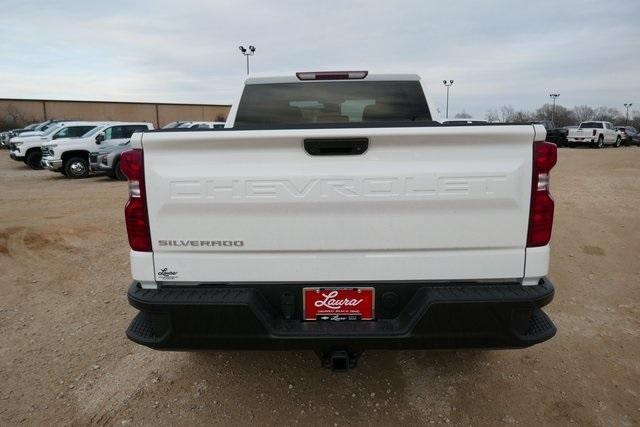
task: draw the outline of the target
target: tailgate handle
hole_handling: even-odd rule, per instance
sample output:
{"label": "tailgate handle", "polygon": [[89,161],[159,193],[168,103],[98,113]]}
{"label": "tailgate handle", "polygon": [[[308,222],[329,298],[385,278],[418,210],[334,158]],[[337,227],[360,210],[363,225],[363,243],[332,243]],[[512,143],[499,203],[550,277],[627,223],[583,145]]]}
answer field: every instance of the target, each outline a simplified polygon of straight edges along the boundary
{"label": "tailgate handle", "polygon": [[304,146],[307,153],[317,156],[342,155],[361,155],[368,149],[368,138],[310,138],[304,140]]}

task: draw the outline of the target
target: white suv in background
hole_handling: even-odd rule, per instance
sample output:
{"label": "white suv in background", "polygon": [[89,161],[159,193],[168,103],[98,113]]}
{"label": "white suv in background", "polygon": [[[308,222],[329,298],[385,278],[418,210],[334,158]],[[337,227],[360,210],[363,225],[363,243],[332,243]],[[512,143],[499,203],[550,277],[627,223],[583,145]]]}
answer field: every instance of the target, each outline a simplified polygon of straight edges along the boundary
{"label": "white suv in background", "polygon": [[79,138],[67,139],[59,139],[43,144],[42,151],[42,166],[50,170],[60,172],[70,178],[82,178],[87,176],[91,173],[89,159],[90,153],[102,149],[116,146],[129,140],[132,134],[137,131],[151,130],[154,126],[150,123],[138,122],[104,122]]}
{"label": "white suv in background", "polygon": [[52,140],[75,138],[80,137],[101,124],[103,122],[73,121],[68,122],[60,122],[48,127],[46,131],[40,135],[26,136],[20,136],[12,138],[9,145],[11,158],[18,161],[24,161],[27,165],[33,169],[41,169],[42,151],[42,145]]}

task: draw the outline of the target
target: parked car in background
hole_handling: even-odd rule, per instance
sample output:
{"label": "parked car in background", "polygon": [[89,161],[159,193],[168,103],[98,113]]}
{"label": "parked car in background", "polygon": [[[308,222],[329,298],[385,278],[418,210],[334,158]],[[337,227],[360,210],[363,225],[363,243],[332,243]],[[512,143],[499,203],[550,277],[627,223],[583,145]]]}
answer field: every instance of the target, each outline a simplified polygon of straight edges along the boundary
{"label": "parked car in background", "polygon": [[204,129],[220,129],[225,127],[225,122],[215,122],[195,121],[190,122],[183,122],[175,128]]}
{"label": "parked car in background", "polygon": [[566,144],[568,131],[563,128],[556,127],[553,121],[534,121],[530,124],[540,124],[544,126],[547,132],[545,140],[549,142],[553,142],[558,146],[562,146]]}
{"label": "parked car in background", "polygon": [[442,119],[441,122],[444,125],[478,125],[487,124],[490,122],[484,119],[464,118],[454,118],[452,119]]}
{"label": "parked car in background", "polygon": [[91,171],[90,164],[90,153],[94,152],[101,148],[106,148],[118,145],[129,140],[133,132],[153,129],[153,125],[149,123],[119,122],[103,122],[94,127],[80,137],[74,138],[56,139],[42,145],[42,166],[50,170],[62,173],[69,178],[82,178],[88,176]]}
{"label": "parked car in background", "polygon": [[612,123],[604,121],[586,121],[581,123],[577,129],[569,130],[567,137],[567,143],[570,145],[574,145],[587,144],[597,148],[602,148],[608,145],[620,146],[622,139],[621,135]]}
{"label": "parked car in background", "polygon": [[25,136],[21,135],[10,139],[10,157],[15,160],[24,162],[33,169],[41,169],[42,151],[42,145],[49,141],[65,138],[74,138],[82,136],[100,124],[95,122],[76,121],[74,122],[59,122],[48,126],[42,135]]}
{"label": "parked car in background", "polygon": [[11,130],[7,130],[9,131],[0,132],[0,147],[3,148],[8,148],[9,143],[10,135]]}
{"label": "parked car in background", "polygon": [[55,125],[55,124],[67,121],[77,121],[75,120],[47,120],[47,121],[35,124],[35,126],[31,127],[32,125],[29,126],[29,129],[25,128],[14,131],[15,136],[27,137],[34,136],[38,136],[44,134],[50,127]]}
{"label": "parked car in background", "polygon": [[187,122],[185,121],[173,121],[161,127],[163,129],[171,129],[176,128],[182,124]]}
{"label": "parked car in background", "polygon": [[120,166],[120,159],[123,152],[131,149],[130,140],[110,148],[106,150],[102,150],[97,153],[92,153],[91,158],[91,170],[105,172],[109,177],[121,180],[127,180]]}
{"label": "parked car in background", "polygon": [[[121,180],[126,180],[126,177],[124,176],[120,167],[120,154],[130,148],[130,140],[114,145],[113,144],[106,147],[103,147],[98,151],[91,152],[89,156],[91,172],[104,172],[110,177]],[[147,129],[142,129],[143,131]]]}
{"label": "parked car in background", "polygon": [[215,122],[201,121],[175,121],[169,123],[162,127],[162,129],[170,129],[179,128],[183,129],[188,128],[203,128],[207,129],[220,128],[224,128],[226,122],[221,122],[213,121]]}
{"label": "parked car in background", "polygon": [[620,133],[621,139],[622,137],[622,142],[625,146],[629,146],[634,144],[640,147],[640,135],[637,130],[633,127],[629,126],[618,126],[617,129]]}
{"label": "parked car in background", "polygon": [[41,123],[34,123],[29,125],[22,128],[11,129],[0,133],[0,145],[4,148],[9,148],[9,140],[14,137],[22,133],[30,131],[37,130],[37,127],[41,125]]}

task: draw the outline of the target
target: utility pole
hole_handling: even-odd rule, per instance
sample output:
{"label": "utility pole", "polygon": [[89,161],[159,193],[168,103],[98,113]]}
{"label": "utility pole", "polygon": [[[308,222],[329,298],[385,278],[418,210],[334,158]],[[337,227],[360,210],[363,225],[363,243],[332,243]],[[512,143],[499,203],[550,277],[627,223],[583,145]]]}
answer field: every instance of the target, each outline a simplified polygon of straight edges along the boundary
{"label": "utility pole", "polygon": [[555,127],[555,123],[554,121],[556,105],[556,99],[561,95],[558,93],[553,93],[549,95],[553,100],[553,103],[551,120],[554,124]]}
{"label": "utility pole", "polygon": [[454,81],[455,80],[449,80],[449,82],[446,81],[448,80],[443,80],[443,84],[445,85],[446,89],[446,113],[445,118],[448,118],[449,104],[449,90],[452,85],[453,85]]}
{"label": "utility pole", "polygon": [[239,49],[241,52],[246,58],[246,70],[248,76],[249,74],[249,57],[254,55],[255,53],[256,48],[252,45],[249,46],[248,49],[241,45],[240,47],[239,45]]}
{"label": "utility pole", "polygon": [[628,125],[629,117],[629,108],[634,104],[630,103],[625,103],[623,104],[626,109],[626,118],[625,123],[626,127]]}

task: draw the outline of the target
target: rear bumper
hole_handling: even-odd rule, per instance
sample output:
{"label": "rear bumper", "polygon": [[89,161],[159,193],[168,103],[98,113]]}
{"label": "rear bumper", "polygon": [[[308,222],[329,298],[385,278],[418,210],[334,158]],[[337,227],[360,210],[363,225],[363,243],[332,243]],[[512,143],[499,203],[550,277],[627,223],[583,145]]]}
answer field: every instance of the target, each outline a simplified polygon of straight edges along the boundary
{"label": "rear bumper", "polygon": [[307,349],[319,351],[344,348],[358,351],[375,348],[383,349],[474,348],[516,348],[527,347],[550,339],[557,332],[554,324],[540,308],[553,300],[554,288],[549,279],[542,279],[537,286],[522,286],[518,284],[459,284],[382,283],[373,285],[376,289],[376,322],[304,322],[300,320],[302,284],[263,284],[244,287],[237,285],[203,286],[196,288],[164,288],[155,290],[143,289],[135,282],[128,288],[129,303],[140,311],[127,330],[127,336],[135,342],[155,349]]}
{"label": "rear bumper", "polygon": [[577,144],[588,143],[592,143],[596,142],[596,138],[594,137],[583,137],[585,138],[579,137],[581,138],[568,137],[566,142]]}

